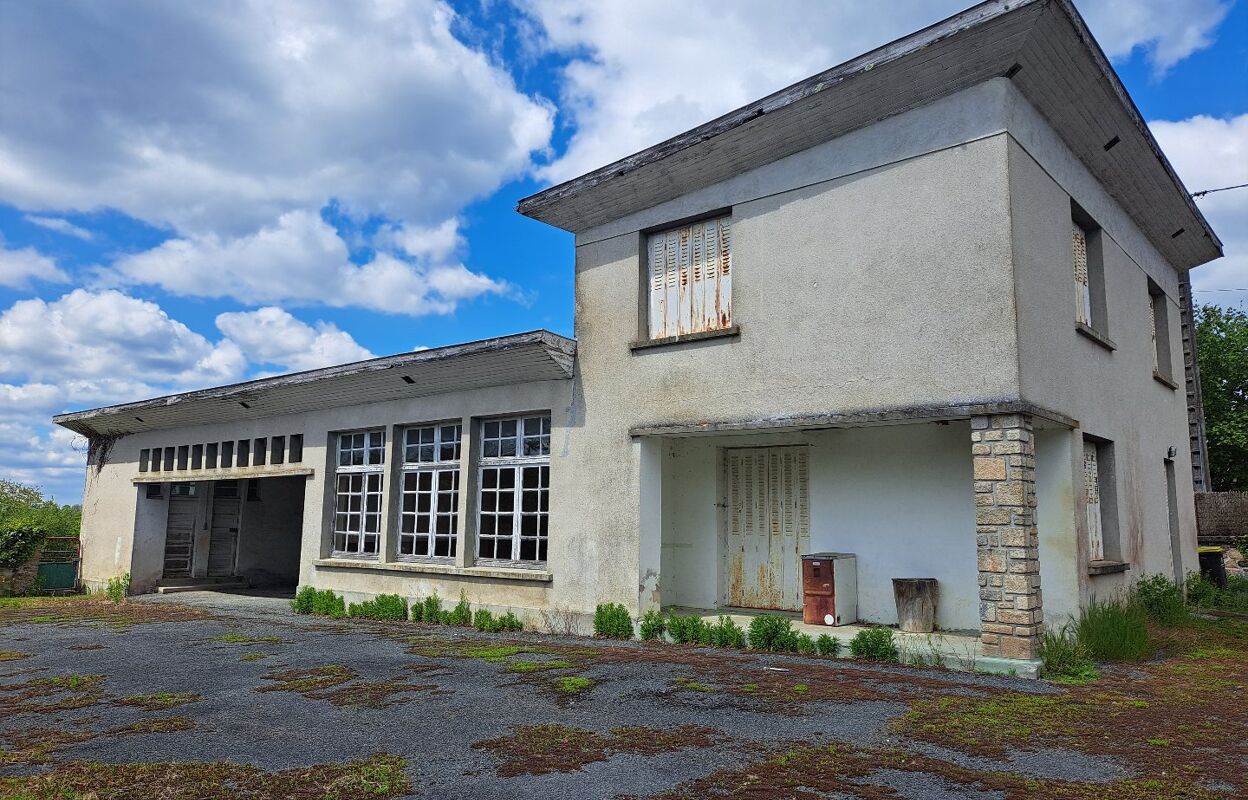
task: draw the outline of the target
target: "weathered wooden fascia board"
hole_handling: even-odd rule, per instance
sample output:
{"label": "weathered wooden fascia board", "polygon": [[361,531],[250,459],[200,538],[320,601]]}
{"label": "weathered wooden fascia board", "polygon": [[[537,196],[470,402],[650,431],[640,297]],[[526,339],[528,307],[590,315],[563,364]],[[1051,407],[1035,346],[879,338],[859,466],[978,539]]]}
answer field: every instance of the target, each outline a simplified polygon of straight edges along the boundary
{"label": "weathered wooden fascia board", "polygon": [[312,477],[316,471],[309,467],[267,467],[267,466],[208,470],[181,470],[137,473],[131,482],[136,485],[163,483],[181,483],[203,481],[229,480],[283,477]]}
{"label": "weathered wooden fascia board", "polygon": [[742,126],[763,115],[775,113],[855,76],[881,67],[966,30],[983,24],[1006,13],[1050,0],[988,0],[963,12],[796,83],[711,121],[608,165],[522,199],[517,203],[516,210],[526,216],[542,219],[545,211],[572,197],[609,181]]}
{"label": "weathered wooden fascia board", "polygon": [[535,569],[482,566],[461,567],[451,564],[424,562],[382,562],[367,560],[351,560],[339,558],[316,559],[313,566],[323,569],[341,569],[444,575],[504,580],[525,581],[548,583],[553,581],[553,574],[547,571]]}
{"label": "weathered wooden fascia board", "polygon": [[411,367],[485,353],[505,353],[510,350],[535,345],[543,347],[550,358],[571,378],[576,352],[576,341],[543,329],[523,333],[493,338],[311,370],[93,409],[62,414],[53,417],[53,422],[86,435],[94,432],[89,424],[77,425],[98,417],[133,413],[152,408],[162,408],[201,400],[246,400],[266,390],[385,370]]}
{"label": "weathered wooden fascia board", "polygon": [[1075,34],[1090,54],[1097,68],[1129,116],[1136,131],[1143,138],[1193,215],[1203,227],[1203,232],[1220,251],[1222,244],[1161,148],[1139,110],[1072,1],[1068,0],[1047,0],[1063,11]]}
{"label": "weathered wooden fascia board", "polygon": [[994,414],[1028,414],[1071,429],[1078,427],[1078,421],[1060,413],[1023,401],[1010,400],[977,404],[922,406],[873,410],[841,414],[804,415],[733,421],[710,421],[695,423],[663,423],[630,427],[630,436],[692,435],[763,431],[855,427],[895,424],[918,421],[939,421],[964,419],[974,416]]}

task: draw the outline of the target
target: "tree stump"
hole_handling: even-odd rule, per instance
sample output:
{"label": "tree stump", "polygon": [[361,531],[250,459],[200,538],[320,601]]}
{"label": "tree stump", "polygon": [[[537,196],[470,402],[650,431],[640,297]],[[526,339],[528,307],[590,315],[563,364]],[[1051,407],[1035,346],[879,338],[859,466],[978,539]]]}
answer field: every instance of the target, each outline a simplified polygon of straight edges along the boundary
{"label": "tree stump", "polygon": [[893,584],[899,627],[901,631],[909,633],[931,633],[934,629],[938,587],[936,578],[893,578]]}

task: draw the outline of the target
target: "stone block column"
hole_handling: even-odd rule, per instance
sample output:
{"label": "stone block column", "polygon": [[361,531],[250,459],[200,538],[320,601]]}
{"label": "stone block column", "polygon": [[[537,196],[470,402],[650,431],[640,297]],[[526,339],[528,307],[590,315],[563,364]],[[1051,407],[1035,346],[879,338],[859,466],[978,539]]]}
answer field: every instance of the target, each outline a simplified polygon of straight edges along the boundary
{"label": "stone block column", "polygon": [[995,414],[971,418],[982,648],[984,655],[1033,660],[1039,656],[1043,619],[1036,520],[1035,469],[1034,441],[1031,416],[1020,414]]}

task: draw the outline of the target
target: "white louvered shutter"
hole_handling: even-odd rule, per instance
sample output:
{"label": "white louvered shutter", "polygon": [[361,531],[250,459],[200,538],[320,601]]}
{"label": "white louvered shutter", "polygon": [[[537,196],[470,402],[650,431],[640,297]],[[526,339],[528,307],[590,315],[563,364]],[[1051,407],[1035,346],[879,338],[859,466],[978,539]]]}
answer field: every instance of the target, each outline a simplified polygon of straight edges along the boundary
{"label": "white louvered shutter", "polygon": [[1158,372],[1160,364],[1157,342],[1157,308],[1158,296],[1150,294],[1149,299],[1149,308],[1150,330],[1151,335],[1150,344],[1152,355],[1154,372]]}
{"label": "white louvered shutter", "polygon": [[726,328],[731,325],[731,286],[730,217],[703,221],[650,235],[647,248],[649,263],[649,337],[659,338]]}
{"label": "white louvered shutter", "polygon": [[1076,299],[1077,303],[1076,318],[1078,322],[1092,326],[1090,284],[1088,266],[1086,232],[1077,224],[1072,223],[1073,264],[1076,287]]}
{"label": "white louvered shutter", "polygon": [[1099,475],[1096,444],[1084,441],[1084,474],[1086,501],[1087,526],[1089,541],[1089,560],[1104,560],[1104,552],[1101,509],[1101,501],[1099,489]]}

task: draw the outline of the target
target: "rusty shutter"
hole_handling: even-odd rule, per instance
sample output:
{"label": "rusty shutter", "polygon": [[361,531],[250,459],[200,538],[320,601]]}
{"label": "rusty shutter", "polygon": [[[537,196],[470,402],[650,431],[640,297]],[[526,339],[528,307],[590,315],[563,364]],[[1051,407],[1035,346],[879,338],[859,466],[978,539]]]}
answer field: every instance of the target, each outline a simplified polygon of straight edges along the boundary
{"label": "rusty shutter", "polygon": [[731,326],[731,271],[730,218],[725,216],[651,234],[647,243],[649,287],[648,331],[651,339],[720,329]]}
{"label": "rusty shutter", "polygon": [[1076,286],[1076,317],[1077,321],[1086,325],[1092,326],[1091,309],[1090,282],[1088,269],[1087,242],[1086,232],[1076,223],[1072,223],[1072,237],[1074,278]]}
{"label": "rusty shutter", "polygon": [[1089,441],[1084,441],[1084,473],[1087,525],[1089,544],[1089,560],[1104,560],[1104,547],[1102,527],[1101,502],[1099,487],[1099,473],[1096,443]]}

